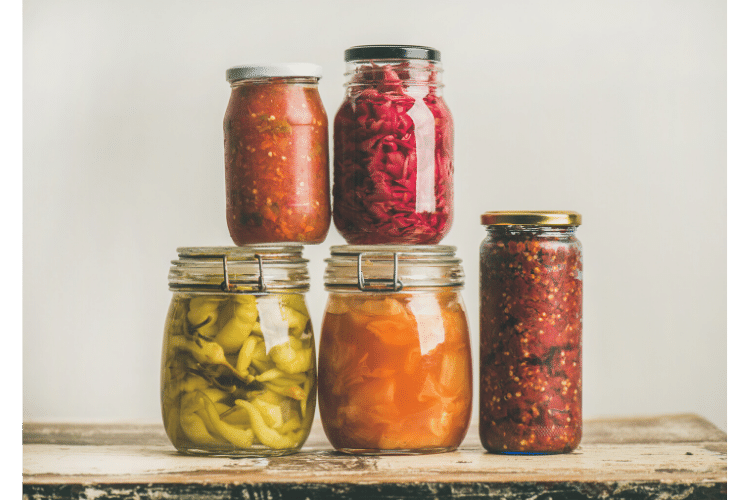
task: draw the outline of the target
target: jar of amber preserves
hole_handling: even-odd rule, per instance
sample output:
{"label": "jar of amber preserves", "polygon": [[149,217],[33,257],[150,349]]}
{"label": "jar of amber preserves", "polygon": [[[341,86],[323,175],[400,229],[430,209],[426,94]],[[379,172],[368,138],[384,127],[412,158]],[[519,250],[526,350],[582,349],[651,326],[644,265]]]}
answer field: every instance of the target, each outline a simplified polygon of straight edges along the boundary
{"label": "jar of amber preserves", "polygon": [[320,415],[325,433],[335,449],[352,454],[411,454],[444,452],[456,449],[464,438],[468,428],[472,404],[472,372],[468,323],[460,291],[464,282],[463,270],[452,246],[385,246],[333,246],[327,264],[325,284],[329,294],[321,332],[319,368],[319,387]]}
{"label": "jar of amber preserves", "polygon": [[453,218],[453,119],[443,96],[441,53],[430,47],[406,45],[368,45],[349,48],[345,51],[346,71],[346,94],[334,120],[333,133],[334,149],[333,221],[348,244],[438,244],[450,229]]}
{"label": "jar of amber preserves", "polygon": [[488,233],[480,248],[480,436],[483,446],[490,452],[520,454],[545,454],[570,452],[578,446],[582,433],[581,400],[582,268],[581,244],[574,234],[582,218],[575,212],[487,212],[480,218]]}
{"label": "jar of amber preserves", "polygon": [[330,225],[330,207],[327,116],[318,91],[318,81],[323,73],[320,66],[302,63],[259,65],[228,68],[226,75],[232,89],[224,120],[224,135],[227,225],[236,246],[280,242],[320,243],[325,239]]}
{"label": "jar of amber preserves", "polygon": [[236,456],[272,456],[292,453],[300,449],[309,434],[314,414],[316,395],[315,344],[304,294],[309,288],[307,261],[301,257],[302,245],[259,246],[210,248],[180,248],[169,272],[169,285],[173,295],[166,322],[163,346],[161,382],[161,406],[164,425],[171,443],[182,453]]}

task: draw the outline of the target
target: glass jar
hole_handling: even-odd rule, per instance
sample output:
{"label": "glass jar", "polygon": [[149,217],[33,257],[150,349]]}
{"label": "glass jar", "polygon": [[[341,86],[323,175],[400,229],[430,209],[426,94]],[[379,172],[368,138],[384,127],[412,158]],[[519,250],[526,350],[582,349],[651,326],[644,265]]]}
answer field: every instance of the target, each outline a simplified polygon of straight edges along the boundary
{"label": "glass jar", "polygon": [[472,372],[468,321],[460,292],[464,282],[463,270],[452,246],[386,246],[333,246],[327,263],[325,285],[329,295],[321,331],[319,367],[319,409],[324,430],[334,449],[351,454],[403,454],[434,453],[455,450],[466,435],[472,407]]}
{"label": "glass jar", "polygon": [[330,225],[330,203],[328,153],[328,120],[318,90],[318,81],[323,73],[320,66],[302,63],[259,66],[239,66],[228,69],[226,75],[232,89],[224,120],[224,134],[227,225],[232,239],[237,246],[281,242],[320,243],[325,239]]}
{"label": "glass jar", "polygon": [[440,51],[427,47],[396,45],[369,45],[353,47],[345,51],[346,69],[346,96],[335,118],[333,135],[334,149],[333,221],[337,229],[349,244],[438,244],[449,230],[453,219],[453,120],[442,93]]}
{"label": "glass jar", "polygon": [[161,382],[161,406],[164,425],[170,441],[181,453],[235,456],[274,456],[292,453],[300,449],[309,433],[314,415],[316,392],[315,346],[312,327],[304,296],[309,287],[307,260],[302,258],[302,245],[258,246],[249,247],[209,248],[180,248],[169,272],[169,285],[173,295],[166,322],[163,346]]}
{"label": "glass jar", "polygon": [[541,454],[570,452],[579,445],[582,430],[581,399],[582,279],[582,248],[574,233],[582,218],[576,212],[486,212],[481,219],[489,233],[480,246],[480,436],[484,448],[493,453]]}

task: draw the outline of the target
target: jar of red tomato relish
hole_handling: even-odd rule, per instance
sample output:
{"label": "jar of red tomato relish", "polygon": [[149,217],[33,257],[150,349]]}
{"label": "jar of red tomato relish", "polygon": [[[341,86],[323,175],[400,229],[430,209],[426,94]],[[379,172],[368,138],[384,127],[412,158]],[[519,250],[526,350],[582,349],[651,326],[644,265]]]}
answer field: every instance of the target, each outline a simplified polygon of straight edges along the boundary
{"label": "jar of red tomato relish", "polygon": [[443,98],[441,56],[438,50],[427,47],[403,45],[369,45],[353,47],[345,51],[346,69],[346,96],[334,120],[334,162],[333,217],[335,226],[349,244],[438,244],[450,229],[453,217],[453,123],[451,114]]}
{"label": "jar of red tomato relish", "polygon": [[488,233],[480,249],[480,437],[483,445],[490,453],[541,454],[570,452],[579,445],[582,429],[581,406],[582,261],[581,244],[574,234],[582,216],[574,212],[487,212],[480,218]]}
{"label": "jar of red tomato relish", "polygon": [[472,407],[472,373],[468,321],[460,292],[464,282],[463,270],[452,246],[383,246],[334,246],[327,264],[325,287],[330,292],[321,331],[318,379],[320,416],[325,433],[335,449],[352,454],[411,454],[444,452],[456,449],[466,435]]}
{"label": "jar of red tomato relish", "polygon": [[232,90],[224,120],[224,135],[227,225],[235,245],[244,245],[279,242],[320,243],[325,239],[330,225],[330,211],[327,116],[318,91],[318,82],[323,71],[318,65],[302,63],[238,66],[227,69],[226,78],[231,84]]}

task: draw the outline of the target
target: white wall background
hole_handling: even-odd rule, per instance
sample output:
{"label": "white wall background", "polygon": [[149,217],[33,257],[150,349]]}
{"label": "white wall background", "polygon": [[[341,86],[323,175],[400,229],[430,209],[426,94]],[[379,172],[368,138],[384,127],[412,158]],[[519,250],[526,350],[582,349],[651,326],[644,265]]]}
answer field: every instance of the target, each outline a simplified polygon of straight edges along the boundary
{"label": "white wall background", "polygon": [[[158,382],[163,325],[169,300],[167,272],[177,246],[231,245],[224,217],[222,120],[230,92],[223,71],[234,64],[306,60],[324,66],[320,92],[331,119],[343,98],[343,51],[350,46],[371,43],[427,44],[443,51],[445,97],[455,116],[456,222],[443,243],[456,245],[467,274],[465,294],[476,354],[478,334],[478,246],[485,234],[478,218],[483,211],[510,209],[573,209],[584,214],[579,236],[584,246],[584,417],[694,412],[727,429],[726,216],[726,3],[688,0],[474,2],[398,1],[361,2],[77,0],[28,0],[24,2],[23,245],[23,418],[27,421],[160,421]],[[331,245],[344,243],[333,227],[325,244],[306,248],[313,283],[308,302],[318,328],[324,307],[323,262]]]}

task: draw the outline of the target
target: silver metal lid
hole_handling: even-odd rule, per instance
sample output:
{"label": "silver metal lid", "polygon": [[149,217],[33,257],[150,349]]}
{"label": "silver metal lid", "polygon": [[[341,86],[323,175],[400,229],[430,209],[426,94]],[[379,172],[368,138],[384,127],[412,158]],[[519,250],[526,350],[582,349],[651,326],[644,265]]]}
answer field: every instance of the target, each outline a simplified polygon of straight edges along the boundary
{"label": "silver metal lid", "polygon": [[279,77],[307,77],[319,79],[322,77],[322,67],[318,65],[310,63],[274,63],[272,64],[244,65],[230,67],[226,72],[226,81],[231,82],[240,80],[251,79]]}

